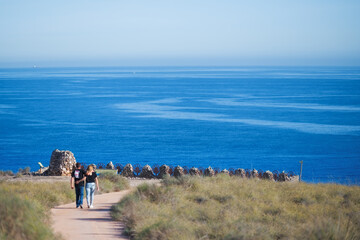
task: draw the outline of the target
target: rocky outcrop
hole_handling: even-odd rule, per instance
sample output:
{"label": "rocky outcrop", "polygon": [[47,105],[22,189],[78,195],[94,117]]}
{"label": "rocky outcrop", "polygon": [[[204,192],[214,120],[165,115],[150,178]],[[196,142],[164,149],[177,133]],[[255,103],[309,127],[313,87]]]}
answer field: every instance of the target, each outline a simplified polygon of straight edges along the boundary
{"label": "rocky outcrop", "polygon": [[274,180],[273,173],[269,171],[265,171],[262,175],[262,179],[269,180]]}
{"label": "rocky outcrop", "polygon": [[238,176],[244,178],[246,177],[246,173],[244,169],[240,168],[239,168],[235,170],[235,176]]}
{"label": "rocky outcrop", "polygon": [[52,152],[52,153],[50,161],[49,168],[46,172],[47,175],[52,176],[70,176],[74,168],[75,168],[76,160],[73,153],[72,152],[67,150],[65,151],[61,151],[57,149]]}
{"label": "rocky outcrop", "polygon": [[141,174],[140,172],[140,177],[143,178],[154,178],[154,174],[152,169],[149,165],[145,165],[142,169]]}
{"label": "rocky outcrop", "polygon": [[114,170],[115,168],[113,163],[112,162],[111,160],[106,166],[106,169],[110,169]]}
{"label": "rocky outcrop", "polygon": [[257,170],[255,169],[254,168],[251,172],[251,177],[254,178],[258,178],[259,175]]}
{"label": "rocky outcrop", "polygon": [[121,174],[122,176],[127,177],[134,177],[134,175],[133,168],[131,164],[126,164]]}
{"label": "rocky outcrop", "polygon": [[191,169],[190,167],[189,174],[192,176],[200,176],[200,172],[198,168],[192,167]]}
{"label": "rocky outcrop", "polygon": [[184,172],[182,167],[178,166],[176,167],[175,167],[173,175],[175,176],[173,177],[180,177],[184,175]]}
{"label": "rocky outcrop", "polygon": [[215,175],[215,172],[210,166],[204,170],[204,175],[207,176],[211,177]]}
{"label": "rocky outcrop", "polygon": [[166,165],[162,165],[160,168],[160,171],[158,176],[159,178],[163,178],[167,176],[167,177],[170,176],[170,167]]}
{"label": "rocky outcrop", "polygon": [[226,169],[225,169],[221,171],[221,174],[224,174],[229,175],[229,171]]}
{"label": "rocky outcrop", "polygon": [[279,182],[290,181],[290,179],[286,173],[284,172],[283,172],[279,174],[277,181]]}

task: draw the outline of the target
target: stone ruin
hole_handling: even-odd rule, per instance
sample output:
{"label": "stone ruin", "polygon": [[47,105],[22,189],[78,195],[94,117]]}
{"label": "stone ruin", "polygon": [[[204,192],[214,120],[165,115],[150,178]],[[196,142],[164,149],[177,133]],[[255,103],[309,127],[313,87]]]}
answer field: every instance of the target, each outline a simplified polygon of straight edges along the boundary
{"label": "stone ruin", "polygon": [[[63,151],[57,149],[52,152],[49,168],[41,175],[58,176],[70,176],[76,165],[76,160],[73,153],[67,150]],[[245,178],[258,178],[273,181],[283,182],[290,181],[299,181],[299,176],[289,175],[284,171],[279,174],[275,176],[271,171],[266,171],[261,174],[254,168],[247,176],[245,169],[239,168],[234,171],[229,172],[228,170],[224,169],[219,173]],[[171,171],[170,167],[166,165],[162,165],[159,169],[159,173],[156,177],[150,165],[145,165],[138,177],[145,178],[163,178],[171,175]],[[209,167],[204,170],[203,173],[197,168],[193,167],[188,171],[189,175],[194,176],[202,176],[211,177],[216,175],[215,171],[209,166]],[[121,173],[122,177],[135,177],[133,168],[131,164],[126,164],[124,168]],[[176,177],[180,177],[185,175],[184,170],[180,165],[174,168],[172,176]],[[106,169],[115,169],[114,165],[111,161],[106,165]],[[97,165],[92,164],[95,170]]]}
{"label": "stone ruin", "polygon": [[191,169],[190,167],[189,174],[192,176],[200,176],[200,172],[198,168],[192,167]]}
{"label": "stone ruin", "polygon": [[259,176],[258,171],[255,169],[254,168],[251,172],[251,177],[254,178],[258,178]]}
{"label": "stone ruin", "polygon": [[142,170],[139,177],[144,178],[154,178],[155,175],[154,174],[152,169],[149,165],[145,165],[142,169]]}
{"label": "stone ruin", "polygon": [[246,173],[244,169],[239,168],[235,170],[235,176],[238,176],[244,178],[246,177]]}
{"label": "stone ruin", "polygon": [[173,175],[175,176],[173,177],[180,177],[184,175],[184,172],[182,167],[178,166],[176,167],[175,167]]}
{"label": "stone ruin", "polygon": [[162,165],[160,168],[160,171],[158,177],[160,178],[169,177],[170,175],[170,167],[166,165]]}
{"label": "stone ruin", "polygon": [[204,176],[206,176],[211,177],[215,175],[215,172],[210,166],[204,170]]}
{"label": "stone ruin", "polygon": [[63,151],[57,149],[52,152],[52,153],[48,170],[43,174],[45,174],[51,176],[70,176],[72,172],[75,168],[76,160],[73,153],[72,152],[67,150]]}
{"label": "stone ruin", "polygon": [[290,181],[290,179],[285,172],[283,172],[279,174],[277,181],[281,182]]}
{"label": "stone ruin", "polygon": [[267,171],[262,174],[262,179],[268,180],[272,180],[273,182],[274,178],[273,173],[269,171]]}
{"label": "stone ruin", "polygon": [[131,164],[126,164],[121,174],[122,176],[127,177],[134,177],[134,175],[133,168]]}
{"label": "stone ruin", "polygon": [[114,170],[115,168],[113,163],[112,162],[111,160],[106,166],[106,169],[110,169]]}

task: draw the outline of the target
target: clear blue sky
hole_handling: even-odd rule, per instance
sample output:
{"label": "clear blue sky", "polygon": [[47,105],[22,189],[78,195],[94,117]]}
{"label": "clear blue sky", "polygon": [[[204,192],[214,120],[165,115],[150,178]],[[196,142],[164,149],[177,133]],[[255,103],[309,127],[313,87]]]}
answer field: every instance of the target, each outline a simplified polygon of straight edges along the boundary
{"label": "clear blue sky", "polygon": [[214,1],[210,0],[142,0],[61,0],[0,0],[0,67],[36,65],[46,66],[165,65],[360,65],[360,0],[251,0],[247,1],[235,0]]}

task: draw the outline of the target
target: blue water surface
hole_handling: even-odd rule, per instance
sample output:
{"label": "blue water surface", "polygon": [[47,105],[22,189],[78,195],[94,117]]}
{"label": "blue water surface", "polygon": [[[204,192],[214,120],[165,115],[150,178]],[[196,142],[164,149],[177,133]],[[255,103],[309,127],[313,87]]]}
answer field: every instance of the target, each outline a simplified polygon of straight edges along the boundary
{"label": "blue water surface", "polygon": [[47,166],[53,149],[71,150],[78,161],[85,163],[126,163],[178,165],[192,167],[246,168],[250,169],[299,171],[299,161],[304,160],[303,178],[307,181],[318,182],[360,183],[360,68],[350,67],[249,67],[113,67],[109,68],[54,68],[0,69],[0,168],[15,171],[21,167],[29,166],[36,171],[38,160]]}

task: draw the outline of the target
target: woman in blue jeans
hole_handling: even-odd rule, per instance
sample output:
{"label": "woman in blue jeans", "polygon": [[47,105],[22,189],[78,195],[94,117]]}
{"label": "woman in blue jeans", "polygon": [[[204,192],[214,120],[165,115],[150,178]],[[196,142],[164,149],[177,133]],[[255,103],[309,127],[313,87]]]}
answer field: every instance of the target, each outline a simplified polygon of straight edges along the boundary
{"label": "woman in blue jeans", "polygon": [[93,203],[95,188],[95,186],[98,192],[99,190],[99,185],[97,175],[95,171],[94,170],[92,165],[89,165],[86,172],[86,187],[85,185],[86,193],[86,197],[88,208],[93,208]]}

